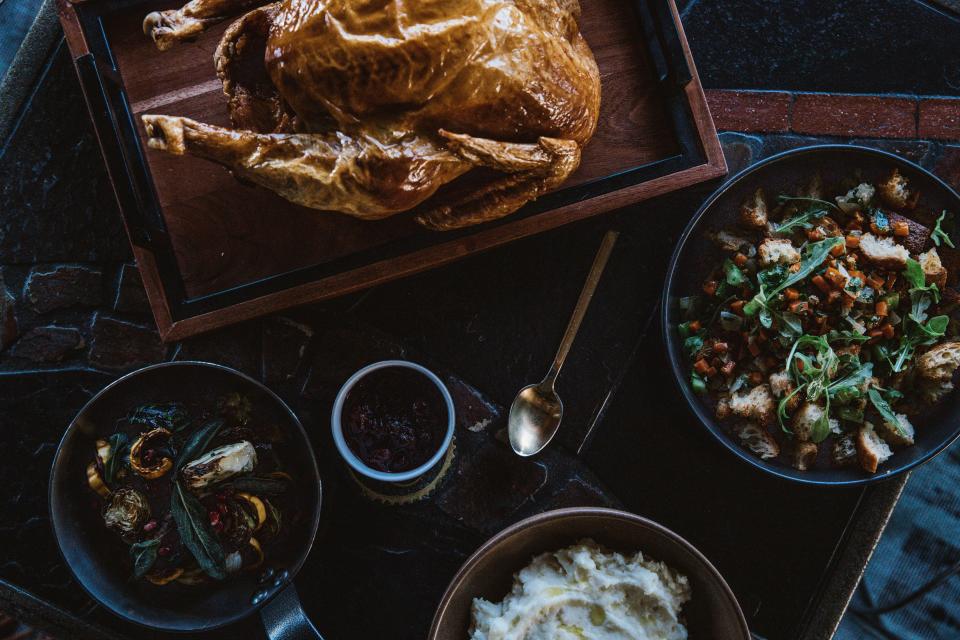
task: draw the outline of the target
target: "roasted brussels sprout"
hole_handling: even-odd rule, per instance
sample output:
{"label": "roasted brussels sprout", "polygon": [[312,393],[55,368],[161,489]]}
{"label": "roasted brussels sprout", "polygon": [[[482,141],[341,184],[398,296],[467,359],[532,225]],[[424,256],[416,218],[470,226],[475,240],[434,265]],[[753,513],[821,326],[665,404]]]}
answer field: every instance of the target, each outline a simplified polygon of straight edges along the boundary
{"label": "roasted brussels sprout", "polygon": [[137,490],[130,488],[121,488],[111,494],[109,503],[103,513],[104,522],[108,527],[117,531],[123,535],[130,535],[136,532],[150,519],[151,511],[146,497]]}

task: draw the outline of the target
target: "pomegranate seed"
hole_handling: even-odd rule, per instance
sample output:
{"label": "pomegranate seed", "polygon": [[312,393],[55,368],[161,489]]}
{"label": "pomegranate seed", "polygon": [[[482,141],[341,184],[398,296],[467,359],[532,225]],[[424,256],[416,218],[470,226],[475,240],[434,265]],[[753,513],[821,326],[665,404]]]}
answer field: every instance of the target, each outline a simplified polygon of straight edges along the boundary
{"label": "pomegranate seed", "polygon": [[222,514],[227,514],[228,510],[228,508],[225,502],[220,502],[217,507],[219,512]]}
{"label": "pomegranate seed", "polygon": [[149,520],[143,527],[144,532],[150,532],[157,528],[158,524],[156,520]]}
{"label": "pomegranate seed", "polygon": [[162,556],[166,556],[170,554],[172,552],[171,551],[170,547],[164,546],[163,546],[158,549],[158,555]]}
{"label": "pomegranate seed", "polygon": [[220,522],[220,513],[217,511],[210,511],[208,514],[210,524],[214,526],[218,525]]}

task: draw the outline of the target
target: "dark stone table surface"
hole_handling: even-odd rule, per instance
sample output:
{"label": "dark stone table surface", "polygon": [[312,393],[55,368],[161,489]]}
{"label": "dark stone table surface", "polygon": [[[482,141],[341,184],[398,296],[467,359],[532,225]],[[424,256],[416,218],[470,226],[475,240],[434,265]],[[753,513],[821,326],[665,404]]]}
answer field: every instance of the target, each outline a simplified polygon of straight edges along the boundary
{"label": "dark stone table surface", "polygon": [[[694,210],[719,183],[706,184],[497,249],[435,271],[333,301],[165,346],[157,338],[67,52],[55,40],[0,153],[0,451],[0,604],[67,637],[164,637],[121,622],[89,600],[62,563],[47,518],[46,491],[48,467],[65,425],[90,396],[122,372],[162,360],[204,360],[228,364],[263,380],[291,403],[309,430],[328,490],[317,545],[297,584],[308,611],[329,639],[423,638],[439,597],[456,568],[489,535],[522,517],[558,506],[595,504],[620,506],[663,523],[698,545],[731,583],[756,634],[776,639],[829,638],[902,486],[902,479],[867,489],[821,490],[761,476],[716,445],[685,408],[666,367],[656,317],[666,262],[675,240]],[[709,88],[955,94],[960,75],[956,62],[957,22],[925,3],[901,0],[784,2],[679,2],[704,85]],[[333,395],[346,376],[365,362],[393,356],[419,360],[441,373],[455,391],[458,406],[457,455],[445,481],[428,499],[413,506],[388,506],[363,497],[332,449],[327,418]],[[621,230],[620,241],[558,386],[568,410],[557,445],[536,460],[520,461],[499,440],[505,409],[518,388],[543,376],[601,237],[609,227]],[[732,172],[780,150],[831,139],[725,133],[721,137]],[[865,140],[941,169],[950,149],[937,141]],[[263,637],[254,620],[215,637]],[[917,50],[931,63],[915,65]]]}

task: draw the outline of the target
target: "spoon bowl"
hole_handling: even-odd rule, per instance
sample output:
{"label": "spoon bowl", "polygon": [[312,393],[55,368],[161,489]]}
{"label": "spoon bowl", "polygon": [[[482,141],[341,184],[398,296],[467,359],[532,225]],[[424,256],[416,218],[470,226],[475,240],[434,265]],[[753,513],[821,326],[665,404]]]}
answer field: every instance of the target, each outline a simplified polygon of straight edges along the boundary
{"label": "spoon bowl", "polygon": [[518,394],[511,406],[508,419],[508,430],[511,447],[519,456],[528,457],[536,454],[549,444],[559,428],[563,412],[563,404],[553,387],[540,384],[525,386]]}
{"label": "spoon bowl", "polygon": [[527,457],[534,455],[547,446],[559,429],[563,411],[563,405],[555,389],[555,382],[581,324],[618,236],[617,231],[607,231],[599,249],[568,324],[553,363],[546,377],[538,384],[526,386],[518,394],[511,406],[508,418],[508,431],[511,447],[518,456]]}

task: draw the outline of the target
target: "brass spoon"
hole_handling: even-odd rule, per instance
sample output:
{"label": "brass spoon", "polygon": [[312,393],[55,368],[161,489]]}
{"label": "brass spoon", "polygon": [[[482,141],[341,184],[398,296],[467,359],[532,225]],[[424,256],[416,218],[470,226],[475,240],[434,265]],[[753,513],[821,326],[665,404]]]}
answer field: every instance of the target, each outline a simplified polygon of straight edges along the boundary
{"label": "brass spoon", "polygon": [[558,430],[563,415],[563,404],[555,390],[555,381],[573,343],[609,258],[618,235],[616,231],[608,231],[605,236],[588,275],[552,365],[545,378],[538,384],[526,386],[519,393],[511,405],[508,418],[508,432],[511,445],[515,453],[523,457],[533,456],[547,446]]}

